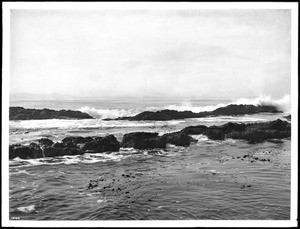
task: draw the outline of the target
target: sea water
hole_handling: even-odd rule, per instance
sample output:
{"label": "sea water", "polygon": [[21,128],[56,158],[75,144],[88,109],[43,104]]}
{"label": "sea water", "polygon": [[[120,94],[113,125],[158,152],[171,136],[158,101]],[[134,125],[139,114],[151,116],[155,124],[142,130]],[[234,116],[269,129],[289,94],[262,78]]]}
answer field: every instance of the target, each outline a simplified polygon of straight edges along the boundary
{"label": "sea water", "polygon": [[[131,148],[121,148],[119,152],[89,154],[24,160],[17,158],[9,161],[9,216],[24,220],[172,220],[205,219],[218,220],[256,220],[263,219],[284,220],[290,217],[291,139],[285,139],[280,143],[267,142],[256,144],[249,144],[244,141],[229,139],[222,141],[213,141],[202,135],[193,135],[199,141],[187,147],[178,147],[168,144],[166,149],[138,150]],[[74,120],[29,120],[9,122],[9,144],[21,143],[26,144],[45,137],[57,142],[68,136],[103,136],[113,133],[120,142],[124,134],[137,131],[156,132],[162,134],[180,130],[187,126],[198,125],[220,125],[230,122],[246,123],[271,121],[280,118],[284,120],[287,113],[271,114],[267,113],[241,116],[225,116],[163,121],[152,121],[102,120],[106,118],[114,118],[134,115],[146,110],[152,111],[165,109],[200,111],[209,111],[235,102],[227,100],[117,99],[85,101],[76,100],[62,101],[11,101],[9,106],[20,106],[39,109],[46,108],[79,110],[88,113],[96,119]]]}

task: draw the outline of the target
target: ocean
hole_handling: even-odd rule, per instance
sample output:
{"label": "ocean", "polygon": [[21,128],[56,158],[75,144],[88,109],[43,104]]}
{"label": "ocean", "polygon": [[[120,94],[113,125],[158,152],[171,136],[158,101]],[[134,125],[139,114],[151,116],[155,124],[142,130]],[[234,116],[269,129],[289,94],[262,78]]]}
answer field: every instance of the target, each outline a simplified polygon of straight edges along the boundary
{"label": "ocean", "polygon": [[[9,161],[9,215],[11,219],[26,220],[286,220],[290,219],[291,191],[291,138],[285,139],[280,143],[268,142],[253,144],[240,140],[227,139],[223,141],[213,141],[202,135],[193,135],[199,141],[187,147],[168,145],[166,149],[146,150],[139,150],[131,148],[121,148],[119,152],[105,153],[87,153],[83,155],[33,159],[24,160],[17,158]],[[152,111],[166,109],[199,111],[210,111],[232,103],[239,104],[247,102],[253,105],[270,103],[280,106],[286,105],[277,101],[245,100],[234,101],[222,99],[200,100],[148,99],[123,99],[105,100],[70,100],[10,101],[10,106],[21,106],[27,108],[71,109],[86,112],[95,118],[83,120],[29,120],[9,122],[9,144],[25,144],[36,141],[41,138],[48,138],[56,142],[68,136],[104,136],[112,133],[120,142],[124,134],[137,131],[154,132],[161,134],[178,131],[188,126],[199,125],[220,125],[230,122],[249,123],[275,120],[279,118],[286,121],[284,117],[290,113],[289,109],[277,114],[262,113],[253,115],[211,117],[166,121],[150,121],[106,120],[102,119],[131,116],[147,110]]]}

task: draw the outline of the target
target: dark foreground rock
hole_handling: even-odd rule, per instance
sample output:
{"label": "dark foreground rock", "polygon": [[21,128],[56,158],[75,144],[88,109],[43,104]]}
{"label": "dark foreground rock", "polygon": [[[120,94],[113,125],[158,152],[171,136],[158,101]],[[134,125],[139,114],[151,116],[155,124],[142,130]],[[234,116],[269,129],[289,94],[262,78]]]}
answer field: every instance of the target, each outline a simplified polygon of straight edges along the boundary
{"label": "dark foreground rock", "polygon": [[259,123],[251,123],[247,124],[241,123],[234,123],[230,122],[220,126],[213,126],[207,127],[202,125],[186,127],[180,131],[166,134],[159,136],[158,133],[142,132],[138,132],[128,133],[124,135],[121,143],[118,142],[114,135],[108,135],[104,137],[85,137],[77,136],[64,138],[61,142],[54,142],[48,138],[43,138],[34,143],[27,145],[14,144],[9,146],[9,158],[12,159],[16,157],[19,157],[23,159],[60,156],[67,155],[81,155],[85,153],[90,153],[111,152],[118,151],[121,147],[125,148],[146,149],[153,149],[157,148],[162,149],[166,148],[166,144],[172,144],[178,146],[188,146],[197,140],[189,136],[201,134],[206,135],[209,139],[218,140],[224,140],[225,138],[240,139],[246,140],[250,143],[259,143],[267,140],[276,143],[281,143],[280,139],[291,137],[291,125],[289,122],[278,119],[274,121]]}
{"label": "dark foreground rock", "polygon": [[9,120],[30,120],[51,119],[93,119],[93,117],[92,117],[86,113],[80,112],[81,111],[65,110],[58,110],[60,111],[49,109],[26,109],[22,107],[10,107],[9,110]]}
{"label": "dark foreground rock", "polygon": [[159,148],[163,149],[166,148],[166,144],[172,144],[178,146],[189,146],[191,142],[195,142],[196,140],[184,133],[179,131],[179,132],[170,133],[162,135],[163,136],[158,136],[158,133],[143,132],[139,132],[129,133],[124,135],[122,140],[121,145],[124,148],[129,148],[131,147],[137,149],[152,149]]}
{"label": "dark foreground rock", "polygon": [[[191,111],[184,111],[168,110],[168,109],[157,111],[146,111],[138,114],[132,117],[121,117],[114,120],[122,120],[139,121],[144,120],[163,121],[179,119],[194,118],[199,118],[211,116],[231,116],[251,114],[261,113],[265,112],[272,113],[277,113],[281,112],[276,107],[272,106],[262,105],[264,106],[244,105],[236,105],[232,104],[225,107],[222,107],[210,112],[203,112],[195,113]],[[110,118],[105,120],[111,120]]]}
{"label": "dark foreground rock", "polygon": [[38,158],[47,157],[51,157],[69,155],[81,155],[88,152],[91,153],[112,152],[120,150],[120,145],[116,138],[112,134],[104,137],[68,137],[62,140],[62,142],[57,142],[55,143],[49,139],[45,138],[38,140],[38,144],[36,143],[30,143],[30,145],[25,145],[15,144],[9,146],[9,159],[12,159],[18,157],[22,159]]}
{"label": "dark foreground rock", "polygon": [[278,120],[268,122],[260,123],[253,123],[245,125],[246,124],[235,124],[235,128],[234,128],[229,131],[228,128],[225,128],[224,125],[218,128],[221,130],[225,133],[225,138],[242,139],[247,141],[250,143],[258,143],[271,139],[279,139],[286,138],[291,136],[291,124],[286,121],[283,121],[279,119],[276,119]]}
{"label": "dark foreground rock", "polygon": [[165,148],[166,146],[166,142],[164,138],[158,137],[158,133],[142,132],[132,132],[134,133],[129,133],[124,135],[122,140],[121,142],[121,146],[124,148],[147,149],[160,148]]}

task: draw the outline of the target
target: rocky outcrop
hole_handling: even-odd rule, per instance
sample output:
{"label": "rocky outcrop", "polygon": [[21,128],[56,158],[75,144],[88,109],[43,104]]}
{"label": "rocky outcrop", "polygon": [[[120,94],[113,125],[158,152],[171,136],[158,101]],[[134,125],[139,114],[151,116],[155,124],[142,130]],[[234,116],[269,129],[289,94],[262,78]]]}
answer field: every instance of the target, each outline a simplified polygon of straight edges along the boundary
{"label": "rocky outcrop", "polygon": [[121,142],[121,146],[124,148],[147,149],[162,148],[164,148],[166,147],[166,142],[164,138],[158,137],[158,133],[144,132],[132,132],[134,133],[129,133],[124,135],[122,140]]}
{"label": "rocky outcrop", "polygon": [[[144,120],[163,121],[180,119],[193,118],[199,118],[211,116],[232,116],[250,114],[262,113],[263,112],[276,113],[281,112],[276,107],[263,105],[264,106],[244,105],[236,105],[232,104],[225,107],[222,107],[210,112],[203,112],[195,113],[191,111],[181,111],[171,110],[165,109],[167,110],[153,111],[146,111],[138,114],[132,117],[121,117],[114,120],[122,120],[139,121]],[[110,118],[105,120],[111,120]]]}
{"label": "rocky outcrop", "polygon": [[137,132],[125,134],[121,143],[122,148],[129,148],[131,147],[137,149],[149,149],[162,148],[162,149],[166,148],[166,144],[172,144],[178,146],[189,146],[191,143],[197,141],[185,133],[179,131],[179,132],[170,133],[162,135],[163,136],[158,136],[158,133],[142,132]]}
{"label": "rocky outcrop", "polygon": [[207,136],[209,139],[216,140],[223,140],[225,139],[225,135],[223,131],[219,129],[211,128],[210,128],[203,133],[203,134]]}
{"label": "rocky outcrop", "polygon": [[179,132],[175,132],[162,135],[162,138],[164,138],[166,142],[167,143],[178,146],[188,146],[193,142],[197,142],[197,140],[191,137],[185,133],[180,131]]}
{"label": "rocky outcrop", "polygon": [[117,151],[120,149],[120,145],[114,135],[109,135],[105,137],[96,137],[91,140],[80,145],[80,147],[83,151],[90,152],[95,152],[93,153],[102,152],[112,152]]}
{"label": "rocky outcrop", "polygon": [[69,155],[81,155],[88,152],[97,153],[119,151],[120,145],[114,135],[109,135],[104,137],[68,137],[62,140],[62,142],[56,142],[54,143],[51,139],[43,138],[37,141],[39,143],[30,143],[30,145],[25,145],[15,144],[9,146],[9,159],[12,159],[18,157],[22,159],[38,158],[47,157],[51,157]]}
{"label": "rocky outcrop", "polygon": [[189,126],[181,130],[181,132],[186,134],[189,135],[198,135],[204,133],[208,128],[208,127],[203,125],[199,125],[197,126]]}
{"label": "rocky outcrop", "polygon": [[26,146],[19,144],[10,145],[9,148],[9,159],[12,159],[18,157],[22,159],[37,158],[42,158],[43,156],[43,154],[41,148],[35,143],[31,143],[30,145]]}
{"label": "rocky outcrop", "polygon": [[243,124],[245,123],[234,123],[230,122],[220,126],[213,126],[207,127],[202,125],[186,127],[180,131],[166,134],[159,136],[158,133],[144,132],[138,132],[128,133],[124,135],[120,145],[114,135],[108,135],[104,137],[89,137],[73,136],[64,138],[61,142],[54,142],[48,138],[43,138],[34,143],[27,145],[14,144],[9,146],[9,158],[12,159],[18,157],[23,159],[60,156],[67,155],[81,155],[85,153],[90,153],[111,152],[118,151],[121,147],[125,148],[146,149],[153,149],[157,148],[162,149],[166,148],[166,144],[172,144],[178,146],[188,146],[192,143],[198,141],[188,135],[194,135],[201,134],[206,135],[209,139],[218,140],[224,140],[225,138],[240,139],[248,141],[250,143],[258,143],[266,140],[277,143],[279,139],[287,138],[291,136],[291,125],[289,122],[278,119],[277,120],[268,122]]}
{"label": "rocky outcrop", "polygon": [[30,120],[51,119],[93,119],[93,117],[92,117],[86,113],[80,112],[81,111],[65,110],[60,110],[44,109],[26,109],[22,107],[10,107],[9,110],[9,120]]}
{"label": "rocky outcrop", "polygon": [[264,123],[259,123],[247,124],[244,130],[245,131],[233,131],[226,134],[226,137],[236,139],[242,139],[246,140],[250,143],[257,143],[262,142],[269,139],[279,139],[286,138],[291,136],[291,124],[285,121],[283,121],[279,119],[277,119],[277,120]]}

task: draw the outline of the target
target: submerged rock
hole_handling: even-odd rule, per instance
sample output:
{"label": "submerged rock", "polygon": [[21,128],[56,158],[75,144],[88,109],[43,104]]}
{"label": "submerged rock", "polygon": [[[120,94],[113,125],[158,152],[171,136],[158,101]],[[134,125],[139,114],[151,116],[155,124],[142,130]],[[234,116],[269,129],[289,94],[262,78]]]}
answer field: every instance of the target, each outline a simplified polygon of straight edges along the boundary
{"label": "submerged rock", "polygon": [[28,109],[21,107],[10,107],[9,110],[9,120],[29,120],[50,119],[93,119],[93,117],[92,117],[86,113],[78,111],[68,110],[55,110],[44,108],[46,109]]}

